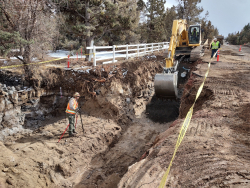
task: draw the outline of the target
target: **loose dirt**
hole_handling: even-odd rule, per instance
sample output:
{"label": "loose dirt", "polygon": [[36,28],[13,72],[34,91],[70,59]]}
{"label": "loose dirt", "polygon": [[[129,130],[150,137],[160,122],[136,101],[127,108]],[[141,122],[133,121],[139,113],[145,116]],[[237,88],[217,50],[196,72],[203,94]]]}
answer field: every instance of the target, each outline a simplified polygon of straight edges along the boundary
{"label": "loose dirt", "polygon": [[[165,117],[157,119],[150,118],[156,109],[160,114],[159,105],[151,104],[151,99],[154,94],[153,83],[153,79],[155,74],[162,71],[163,58],[161,54],[149,56],[127,62],[108,65],[87,70],[83,69],[63,70],[56,68],[49,68],[42,66],[36,70],[36,74],[33,78],[36,89],[45,95],[40,98],[40,108],[55,109],[50,113],[43,112],[48,117],[44,120],[34,120],[35,117],[26,117],[26,121],[25,127],[34,131],[32,133],[24,134],[19,133],[7,137],[1,142],[0,165],[1,168],[0,177],[1,186],[14,187],[116,187],[122,177],[127,171],[128,167],[140,159],[144,152],[150,148],[154,140],[159,133],[165,131],[169,126],[171,121],[178,117],[179,102],[173,102],[171,109],[175,109],[173,113]],[[58,141],[65,128],[67,127],[68,121],[65,117],[65,109],[68,99],[76,91],[80,92],[81,96],[79,103],[82,109],[82,120],[84,129],[83,133],[80,115],[77,121],[77,137],[69,138],[67,132],[59,144]],[[94,91],[98,91],[99,95],[95,95]],[[12,74],[8,71],[10,78]],[[38,111],[33,114],[42,113]],[[22,105],[27,106],[28,102]]]}
{"label": "loose dirt", "polygon": [[[206,52],[202,60],[192,64],[182,63],[184,67],[191,70],[187,80],[181,80],[182,98],[176,101],[165,101],[154,97],[153,79],[155,74],[162,71],[164,60],[161,53],[151,56],[96,68],[91,70],[81,69],[66,71],[56,68],[49,68],[43,72],[39,72],[34,79],[37,84],[37,88],[41,87],[57,95],[61,102],[53,112],[53,116],[34,128],[32,133],[23,134],[19,133],[8,137],[2,142],[0,140],[0,187],[75,187],[92,188],[141,187],[148,188],[157,187],[171,159],[182,122],[189,108],[193,103],[197,90],[203,79],[209,60],[210,52]],[[249,187],[250,179],[249,126],[250,93],[249,86],[249,61],[229,54],[237,52],[230,46],[222,46],[225,51],[221,53],[220,62],[212,64],[203,91],[194,108],[194,114],[186,135],[177,153],[167,181],[167,187]],[[74,91],[80,91],[81,97],[79,103],[82,108],[82,121],[85,132],[83,134],[80,116],[77,121],[77,137],[68,137],[67,132],[59,143],[57,143],[68,123],[64,113],[68,98]],[[249,48],[243,47],[243,53],[250,52]],[[95,95],[94,91],[98,91],[101,95]],[[60,99],[60,87],[63,93]],[[49,98],[45,96],[43,103]],[[48,102],[47,107],[52,103]]]}
{"label": "loose dirt", "polygon": [[[250,163],[249,130],[250,126],[249,121],[250,87],[249,88],[250,65],[249,56],[250,48],[244,47],[241,53],[245,54],[244,60],[239,56],[231,56],[230,53],[237,53],[238,48],[234,46],[225,46],[224,44],[220,58],[220,62],[214,62],[211,66],[209,74],[200,97],[195,106],[194,110],[194,114],[186,134],[177,153],[165,186],[168,187],[249,187],[250,183]],[[179,119],[172,124],[169,129],[159,135],[156,139],[153,146],[148,150],[148,154],[146,158],[129,167],[128,171],[123,177],[119,183],[118,187],[140,187],[147,188],[158,187],[162,177],[168,166],[173,154],[179,131],[185,116],[189,108],[193,103],[198,87],[203,80],[203,75],[205,74],[209,60],[210,52],[207,51],[201,62],[197,65],[197,69],[187,82],[185,88],[181,102]]]}

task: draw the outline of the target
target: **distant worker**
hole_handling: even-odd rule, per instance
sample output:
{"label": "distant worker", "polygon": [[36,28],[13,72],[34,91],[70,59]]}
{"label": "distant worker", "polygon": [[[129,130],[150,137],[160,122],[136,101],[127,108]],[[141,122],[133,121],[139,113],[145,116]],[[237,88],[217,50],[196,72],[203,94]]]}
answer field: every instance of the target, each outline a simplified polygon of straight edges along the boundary
{"label": "distant worker", "polygon": [[217,53],[216,52],[217,52],[217,51],[220,47],[220,42],[216,40],[218,39],[216,38],[214,38],[214,42],[212,42],[211,47],[212,51],[211,58],[213,57],[215,53],[216,53],[216,56],[214,57],[217,57]]}
{"label": "distant worker", "polygon": [[198,34],[196,28],[194,28],[191,34],[192,38],[192,41],[193,39],[196,43],[198,40]]}
{"label": "distant worker", "polygon": [[75,119],[77,116],[78,108],[78,104],[77,100],[78,102],[80,95],[78,92],[76,92],[71,99],[70,99],[66,109],[66,114],[69,120],[69,136],[74,136],[76,135],[75,124]]}

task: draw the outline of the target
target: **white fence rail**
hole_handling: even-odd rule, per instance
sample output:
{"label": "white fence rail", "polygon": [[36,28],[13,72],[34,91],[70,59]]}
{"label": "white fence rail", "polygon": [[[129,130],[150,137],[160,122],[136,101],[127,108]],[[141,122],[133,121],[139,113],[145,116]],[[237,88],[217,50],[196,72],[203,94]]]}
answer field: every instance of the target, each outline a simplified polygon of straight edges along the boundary
{"label": "white fence rail", "polygon": [[[115,46],[117,45],[109,46],[99,46],[87,47],[90,51],[91,56],[93,56],[93,66],[96,66],[96,62],[110,59],[113,59],[110,61],[103,62],[103,64],[111,63],[115,63],[117,61],[116,58],[121,57],[123,57],[127,59],[130,57],[137,57],[145,55],[148,53],[153,53],[154,51],[158,51],[163,50],[168,48],[169,42],[162,42],[160,43],[151,43],[145,44],[125,45],[121,45]],[[112,51],[102,51],[105,49],[112,49]],[[97,51],[97,50],[103,50],[98,52]]]}

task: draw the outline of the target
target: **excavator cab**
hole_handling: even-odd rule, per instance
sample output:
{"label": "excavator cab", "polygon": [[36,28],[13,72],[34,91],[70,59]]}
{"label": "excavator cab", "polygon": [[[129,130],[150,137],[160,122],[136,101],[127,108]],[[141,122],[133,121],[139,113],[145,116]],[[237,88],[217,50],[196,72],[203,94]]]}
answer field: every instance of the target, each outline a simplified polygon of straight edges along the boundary
{"label": "excavator cab", "polygon": [[191,25],[189,28],[188,34],[189,42],[189,46],[193,46],[200,45],[201,37],[201,26],[199,25]]}

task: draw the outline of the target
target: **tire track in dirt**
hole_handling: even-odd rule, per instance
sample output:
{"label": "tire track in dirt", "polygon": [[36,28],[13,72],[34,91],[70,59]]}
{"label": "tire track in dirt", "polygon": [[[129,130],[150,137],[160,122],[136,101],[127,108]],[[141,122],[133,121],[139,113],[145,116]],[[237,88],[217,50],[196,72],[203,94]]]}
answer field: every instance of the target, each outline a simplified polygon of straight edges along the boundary
{"label": "tire track in dirt", "polygon": [[[200,98],[200,102],[195,106],[195,110],[188,130],[177,153],[167,180],[166,187],[207,187],[211,188],[222,187],[249,187],[250,183],[250,151],[250,146],[249,133],[250,129],[249,118],[250,101],[249,78],[250,74],[249,69],[250,62],[230,61],[233,57],[222,56],[219,62],[211,65],[209,74]],[[166,132],[162,133],[156,138],[154,146],[149,151],[148,157],[130,167],[128,171],[121,180],[118,187],[121,188],[136,188],[141,187],[145,188],[158,187],[162,177],[166,170],[171,159],[179,132],[183,119],[179,119]],[[198,87],[203,79],[198,77],[194,78],[191,77],[185,86],[185,88],[180,109],[180,118],[184,117],[193,101]],[[204,75],[207,68],[207,63],[199,63],[197,67],[196,75]],[[204,62],[209,62],[209,55],[207,52],[204,58]]]}

